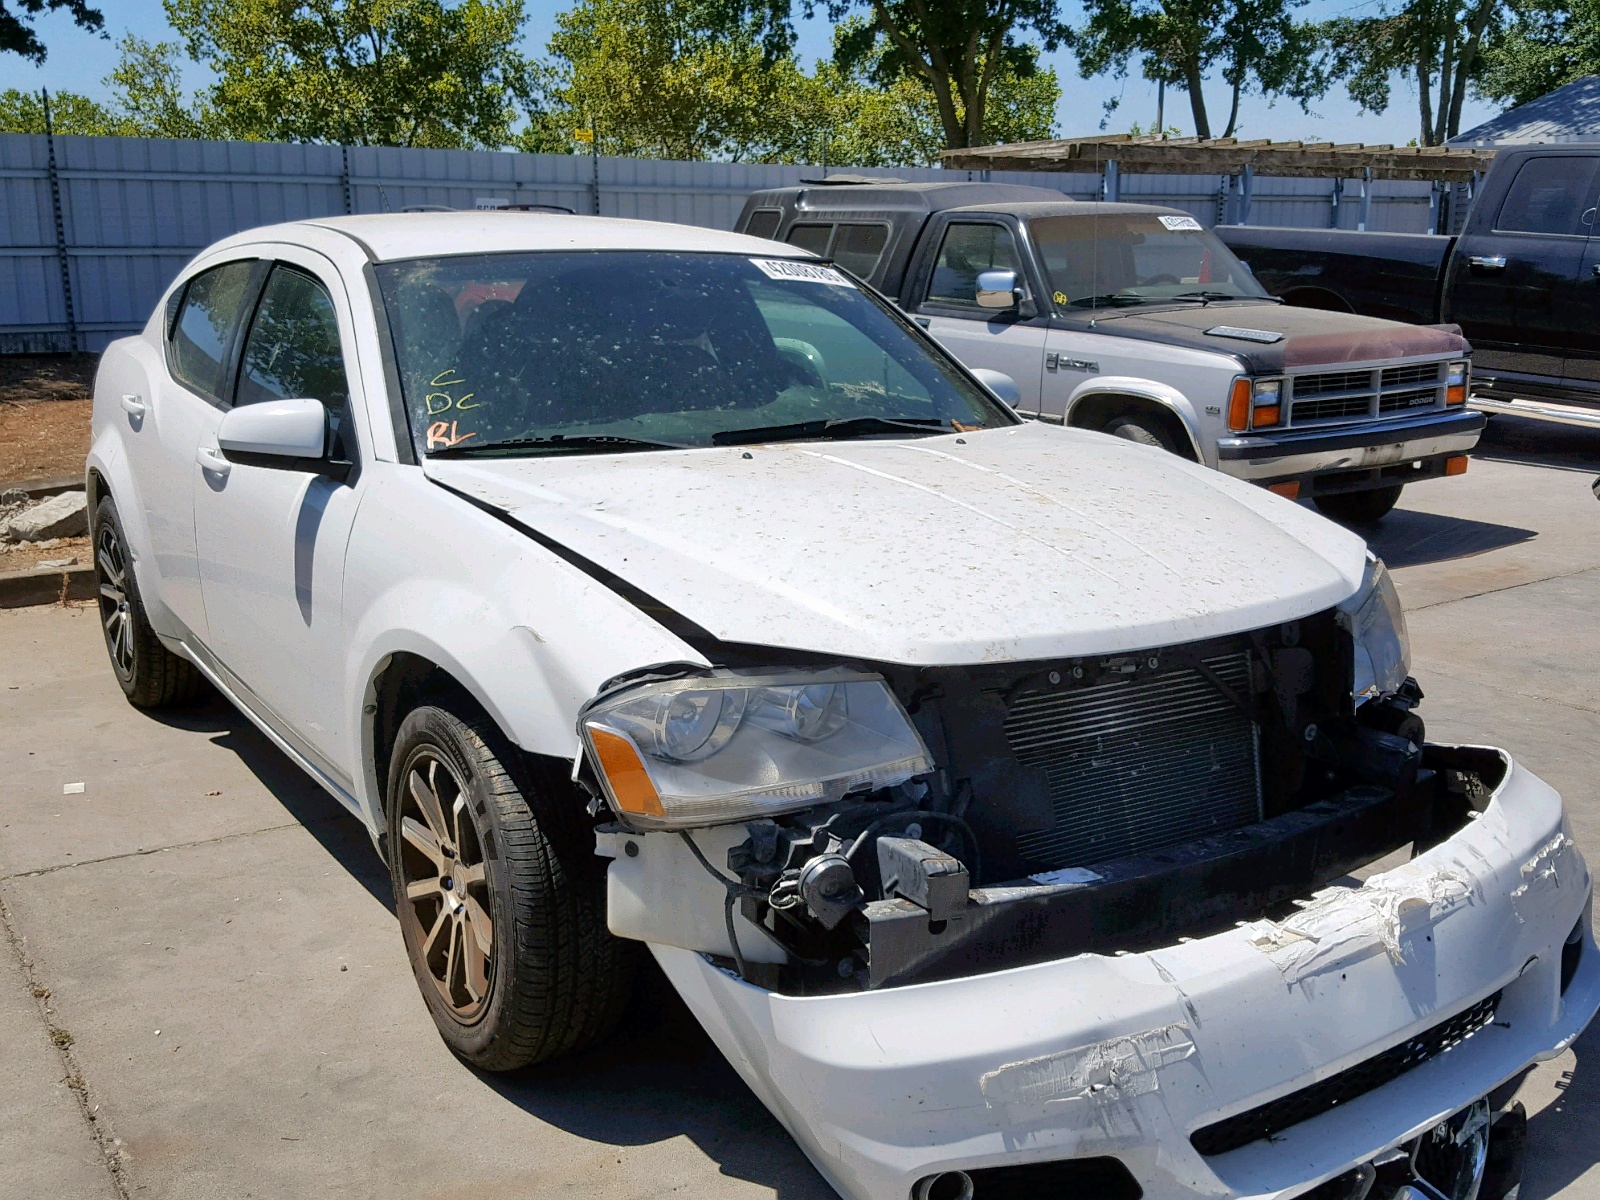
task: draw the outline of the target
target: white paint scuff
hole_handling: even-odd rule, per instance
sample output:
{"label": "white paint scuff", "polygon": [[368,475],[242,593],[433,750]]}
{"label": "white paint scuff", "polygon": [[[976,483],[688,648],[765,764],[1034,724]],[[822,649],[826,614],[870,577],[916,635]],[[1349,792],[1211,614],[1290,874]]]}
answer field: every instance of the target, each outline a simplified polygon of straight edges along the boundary
{"label": "white paint scuff", "polygon": [[1187,1024],[1177,1023],[1039,1057],[1007,1064],[980,1077],[980,1089],[989,1106],[1045,1104],[1054,1101],[1082,1099],[1104,1103],[1123,1101],[1159,1090],[1158,1071],[1196,1053]]}
{"label": "white paint scuff", "polygon": [[1244,925],[1245,934],[1256,948],[1267,954],[1290,983],[1361,955],[1365,951],[1383,951],[1397,966],[1406,963],[1406,935],[1436,922],[1451,909],[1474,902],[1479,886],[1469,874],[1452,866],[1423,872],[1405,868],[1371,877],[1361,888],[1328,888],[1304,903],[1298,912],[1280,922],[1264,920]]}

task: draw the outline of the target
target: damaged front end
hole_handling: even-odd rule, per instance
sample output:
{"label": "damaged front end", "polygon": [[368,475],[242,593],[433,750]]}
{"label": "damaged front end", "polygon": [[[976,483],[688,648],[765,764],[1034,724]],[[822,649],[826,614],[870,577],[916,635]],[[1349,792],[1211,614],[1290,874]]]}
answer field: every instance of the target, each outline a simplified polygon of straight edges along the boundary
{"label": "damaged front end", "polygon": [[665,667],[615,682],[579,718],[586,749],[578,777],[616,819],[601,830],[612,932],[646,941],[713,1038],[834,1185],[850,1197],[1007,1194],[1030,1171],[1030,1192],[1082,1186],[1102,1195],[1290,1195],[1366,1171],[1383,1152],[1413,1141],[1579,1031],[1600,1000],[1600,971],[1582,910],[1590,885],[1553,792],[1494,750],[1426,745],[1394,591],[1376,562],[1350,604],[1264,629],[1130,654],[961,667],[745,661],[734,650],[711,672]]}

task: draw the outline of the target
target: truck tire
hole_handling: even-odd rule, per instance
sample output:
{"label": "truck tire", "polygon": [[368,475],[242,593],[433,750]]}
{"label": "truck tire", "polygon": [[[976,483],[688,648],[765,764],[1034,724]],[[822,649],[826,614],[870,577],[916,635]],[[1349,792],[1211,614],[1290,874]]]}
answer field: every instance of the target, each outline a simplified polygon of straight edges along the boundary
{"label": "truck tire", "polygon": [[1395,507],[1403,488],[1402,484],[1384,488],[1314,497],[1314,503],[1324,515],[1345,524],[1370,524],[1379,520]]}
{"label": "truck tire", "polygon": [[605,873],[581,805],[565,780],[543,777],[488,719],[426,704],[409,712],[397,732],[387,785],[388,846],[396,909],[419,988],[443,1040],[461,1058],[484,1071],[512,1070],[575,1052],[597,1041],[616,1023],[631,993],[638,946],[610,935],[605,918]]}
{"label": "truck tire", "polygon": [[111,496],[102,497],[93,514],[92,537],[100,619],[106,647],[117,680],[128,701],[137,707],[154,709],[194,703],[206,690],[206,682],[192,662],[168,650],[151,626],[144,609],[121,521]]}
{"label": "truck tire", "polygon": [[1136,416],[1123,416],[1114,419],[1105,427],[1104,432],[1133,442],[1174,453],[1179,452],[1167,432],[1154,423]]}

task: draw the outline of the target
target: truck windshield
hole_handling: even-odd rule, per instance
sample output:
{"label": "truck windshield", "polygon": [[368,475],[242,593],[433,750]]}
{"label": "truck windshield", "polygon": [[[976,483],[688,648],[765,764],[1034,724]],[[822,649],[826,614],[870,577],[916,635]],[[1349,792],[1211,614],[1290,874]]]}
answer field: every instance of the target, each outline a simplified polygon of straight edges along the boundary
{"label": "truck windshield", "polygon": [[457,256],[382,264],[377,267],[413,438],[420,454],[512,455],[602,453],[828,437],[916,436],[1013,424],[1017,418],[924,344],[878,301],[825,264],[720,254],[617,251],[562,251]]}
{"label": "truck windshield", "polygon": [[1230,250],[1192,217],[1152,211],[1147,214],[1120,212],[1099,215],[1042,217],[1027,222],[1048,277],[1053,300],[1058,309],[1130,304],[1192,303],[1241,298],[1267,298],[1267,294]]}

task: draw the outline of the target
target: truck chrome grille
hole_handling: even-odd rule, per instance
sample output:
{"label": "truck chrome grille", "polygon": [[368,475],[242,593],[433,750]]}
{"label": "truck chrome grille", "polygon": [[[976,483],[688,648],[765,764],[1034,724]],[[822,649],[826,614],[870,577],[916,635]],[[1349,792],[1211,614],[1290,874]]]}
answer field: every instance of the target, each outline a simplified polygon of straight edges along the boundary
{"label": "truck chrome grille", "polygon": [[[1087,865],[1150,852],[1262,819],[1256,724],[1198,671],[1185,667],[1087,687],[1023,693],[1012,703],[1004,727],[1017,760],[1047,773],[1056,821],[1055,828],[1018,838],[1019,848],[1029,860],[1050,867]],[[1250,695],[1248,651],[1204,660],[1210,669],[1239,696]]]}
{"label": "truck chrome grille", "polygon": [[1445,363],[1439,361],[1376,368],[1290,374],[1285,381],[1290,427],[1347,422],[1401,415],[1442,406],[1445,401]]}

